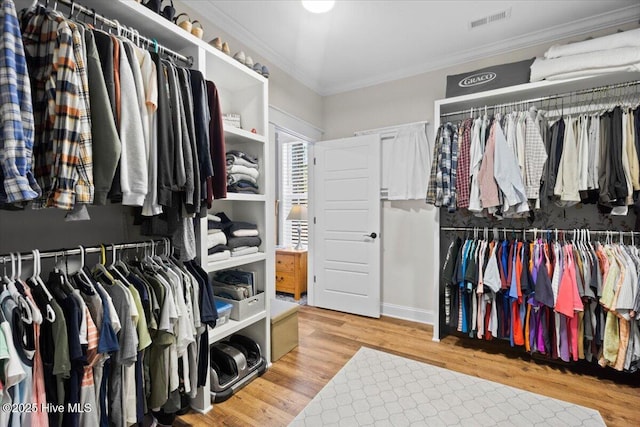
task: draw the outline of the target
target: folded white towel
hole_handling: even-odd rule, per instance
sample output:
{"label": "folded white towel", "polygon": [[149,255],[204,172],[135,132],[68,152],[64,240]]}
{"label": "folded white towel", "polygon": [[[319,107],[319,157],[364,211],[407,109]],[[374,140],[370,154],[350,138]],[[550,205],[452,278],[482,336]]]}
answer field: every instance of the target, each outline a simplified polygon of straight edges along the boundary
{"label": "folded white towel", "polygon": [[211,220],[217,222],[221,222],[221,218],[219,216],[212,214],[208,214],[207,217],[208,220]]}
{"label": "folded white towel", "polygon": [[234,165],[229,168],[227,168],[227,173],[230,174],[242,174],[250,176],[256,179],[259,177],[259,172],[257,169],[248,167],[241,165]]}
{"label": "folded white towel", "polygon": [[207,237],[207,249],[208,249],[212,248],[218,245],[226,245],[227,243],[227,239],[225,234],[223,233],[217,233],[213,234],[208,234]]}
{"label": "folded white towel", "polygon": [[237,230],[232,232],[233,237],[249,237],[258,236],[260,232],[256,229],[253,230],[249,229],[240,229],[242,230]]}
{"label": "folded white towel", "polygon": [[614,73],[629,72],[640,72],[640,63],[636,64],[632,64],[614,67],[602,68],[595,70],[583,70],[554,75],[546,78],[546,80],[552,81],[555,80],[563,80],[584,77],[588,77],[597,75],[601,75]]}
{"label": "folded white towel", "polygon": [[210,228],[212,229],[208,229],[207,233],[210,235],[213,234],[223,233],[225,232],[221,229]]}
{"label": "folded white towel", "polygon": [[544,55],[545,58],[549,59],[587,53],[620,48],[625,47],[640,47],[640,28],[617,33],[580,42],[551,46]]}
{"label": "folded white towel", "polygon": [[229,250],[225,250],[214,254],[208,255],[207,259],[209,263],[210,262],[220,261],[228,259],[231,257],[231,253]]}
{"label": "folded white towel", "polygon": [[255,246],[252,247],[242,247],[236,248],[232,251],[231,256],[233,257],[251,254],[259,252],[259,248]]}
{"label": "folded white towel", "polygon": [[593,71],[589,74],[599,74],[598,70],[605,69],[609,69],[613,67],[629,66],[632,70],[636,68],[636,64],[640,64],[640,48],[632,47],[621,48],[552,59],[548,59],[536,58],[531,67],[531,72],[530,81],[533,82],[542,80],[557,75],[582,71]]}

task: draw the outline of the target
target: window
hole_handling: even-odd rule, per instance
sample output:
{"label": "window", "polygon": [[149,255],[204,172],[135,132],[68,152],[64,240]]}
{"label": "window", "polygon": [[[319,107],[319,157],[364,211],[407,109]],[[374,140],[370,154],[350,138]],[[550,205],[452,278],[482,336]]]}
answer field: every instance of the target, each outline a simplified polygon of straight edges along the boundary
{"label": "window", "polygon": [[280,198],[279,218],[280,230],[280,245],[287,246],[295,246],[298,242],[298,226],[300,226],[302,244],[306,246],[308,242],[308,224],[306,220],[290,220],[286,219],[292,207],[296,204],[307,206],[308,200],[308,157],[307,142],[279,132],[278,137],[280,161],[280,186],[279,190]]}

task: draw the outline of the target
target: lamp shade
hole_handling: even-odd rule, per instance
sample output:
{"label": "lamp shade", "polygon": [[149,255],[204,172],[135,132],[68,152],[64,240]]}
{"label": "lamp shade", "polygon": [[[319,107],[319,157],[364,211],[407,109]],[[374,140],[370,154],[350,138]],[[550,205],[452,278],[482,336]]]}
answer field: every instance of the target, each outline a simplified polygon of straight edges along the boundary
{"label": "lamp shade", "polygon": [[287,217],[287,220],[307,220],[307,207],[303,205],[295,204],[297,205],[293,205]]}

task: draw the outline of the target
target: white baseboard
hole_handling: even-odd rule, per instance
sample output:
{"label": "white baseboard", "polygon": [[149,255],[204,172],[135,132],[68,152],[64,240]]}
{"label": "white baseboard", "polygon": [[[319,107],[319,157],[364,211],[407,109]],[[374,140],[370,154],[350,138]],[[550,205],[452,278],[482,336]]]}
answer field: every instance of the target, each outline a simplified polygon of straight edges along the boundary
{"label": "white baseboard", "polygon": [[381,314],[387,316],[427,324],[433,324],[433,311],[398,305],[383,303],[381,306]]}

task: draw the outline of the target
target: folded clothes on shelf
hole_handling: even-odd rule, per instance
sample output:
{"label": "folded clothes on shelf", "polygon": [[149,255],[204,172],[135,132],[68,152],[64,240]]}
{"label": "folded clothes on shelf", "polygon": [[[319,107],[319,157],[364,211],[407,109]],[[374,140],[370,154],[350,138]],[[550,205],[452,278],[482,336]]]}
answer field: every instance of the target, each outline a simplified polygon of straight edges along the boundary
{"label": "folded clothes on shelf", "polygon": [[258,181],[260,176],[258,159],[246,153],[237,150],[233,150],[226,153],[227,190],[229,192],[252,194],[259,194],[258,187]]}
{"label": "folded clothes on shelf", "polygon": [[244,247],[240,247],[236,248],[231,251],[231,256],[234,257],[247,255],[257,253],[260,249],[256,246],[252,246],[250,247],[246,246]]}
{"label": "folded clothes on shelf", "polygon": [[210,248],[208,248],[208,255],[210,255],[218,253],[226,250],[229,251],[232,249],[227,246],[228,245],[222,244],[218,244],[220,245],[216,245]]}
{"label": "folded clothes on shelf", "polygon": [[257,185],[249,181],[244,180],[240,180],[227,186],[227,191],[235,193],[254,194],[261,194]]}
{"label": "folded clothes on shelf", "polygon": [[228,166],[230,161],[232,165],[236,163],[241,164],[247,166],[253,166],[257,168],[259,165],[258,158],[250,155],[244,152],[237,150],[231,150],[226,153],[227,163]]}
{"label": "folded clothes on shelf", "polygon": [[229,250],[222,250],[221,252],[217,252],[212,254],[210,253],[207,258],[209,262],[223,261],[229,259],[231,256],[231,251]]}
{"label": "folded clothes on shelf", "polygon": [[245,246],[249,247],[253,246],[258,247],[260,246],[262,242],[259,236],[250,236],[246,237],[229,237],[227,244],[231,249],[239,248]]}
{"label": "folded clothes on shelf", "polygon": [[227,243],[227,237],[225,233],[221,231],[218,231],[213,233],[209,233],[207,236],[207,249],[212,248],[219,245],[226,245]]}

